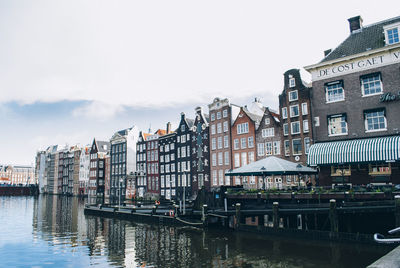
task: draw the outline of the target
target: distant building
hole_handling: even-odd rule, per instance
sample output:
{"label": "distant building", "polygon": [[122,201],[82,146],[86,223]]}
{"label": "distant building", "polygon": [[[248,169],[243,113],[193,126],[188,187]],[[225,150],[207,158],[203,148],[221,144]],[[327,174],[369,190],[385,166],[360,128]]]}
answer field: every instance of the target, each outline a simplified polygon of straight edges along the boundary
{"label": "distant building", "polygon": [[[239,113],[240,107],[229,103],[228,99],[215,98],[212,103],[208,105],[209,111],[209,146],[212,163],[213,156],[216,162],[218,155],[222,155],[223,159],[222,165],[214,165],[210,164],[211,187],[217,187],[225,185],[232,185],[231,179],[224,179],[224,173],[228,170],[232,169],[232,156],[231,133],[231,126]],[[217,145],[218,143],[223,145],[221,149]],[[219,174],[222,177],[218,178]]]}
{"label": "distant building", "polygon": [[105,184],[104,195],[105,199],[104,203],[110,204],[110,184],[111,166],[111,159],[109,151],[104,158],[105,162]]}
{"label": "distant building", "polygon": [[201,107],[197,107],[195,110],[196,112],[196,116],[192,130],[192,144],[191,146],[192,150],[191,154],[192,162],[192,195],[197,196],[198,191],[202,189],[210,190],[211,185],[210,182],[210,161],[209,138],[209,116],[204,114]]}
{"label": "distant building", "polygon": [[111,150],[110,155],[111,159],[110,192],[110,202],[115,205],[118,202],[124,202],[126,193],[126,176],[132,172],[133,174],[136,170],[136,145],[138,137],[138,131],[136,126],[119,131],[114,134],[110,140],[111,146]]}
{"label": "distant building", "polygon": [[159,129],[153,134],[147,136],[146,141],[146,150],[147,158],[146,156],[147,176],[147,189],[146,193],[147,197],[159,198],[160,194],[160,183],[159,179],[160,174],[159,169],[159,138],[166,134],[166,130]]}
{"label": "distant building", "polygon": [[0,165],[0,184],[24,185],[34,184],[35,180],[34,178],[35,174],[34,172],[34,168],[30,166],[14,165]]}
{"label": "distant building", "polygon": [[79,191],[78,195],[85,196],[87,196],[88,192],[89,175],[90,159],[90,151],[91,147],[92,146],[88,145],[82,148],[82,151],[80,156],[79,173]]}
{"label": "distant building", "polygon": [[37,183],[39,188],[39,192],[44,194],[46,187],[44,186],[48,183],[45,182],[45,178],[46,158],[46,151],[38,151],[36,155],[35,164],[35,183]]}

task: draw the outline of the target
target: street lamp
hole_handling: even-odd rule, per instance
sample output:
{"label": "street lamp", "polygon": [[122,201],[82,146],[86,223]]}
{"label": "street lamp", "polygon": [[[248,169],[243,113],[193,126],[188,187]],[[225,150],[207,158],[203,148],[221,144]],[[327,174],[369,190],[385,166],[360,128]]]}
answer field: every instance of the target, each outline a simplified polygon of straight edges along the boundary
{"label": "street lamp", "polygon": [[262,187],[265,191],[266,188],[266,185],[265,180],[264,171],[267,169],[263,166],[261,167],[262,179],[263,183]]}
{"label": "street lamp", "polygon": [[121,177],[119,180],[119,207],[120,209],[121,197],[121,184],[123,181],[123,180]]}

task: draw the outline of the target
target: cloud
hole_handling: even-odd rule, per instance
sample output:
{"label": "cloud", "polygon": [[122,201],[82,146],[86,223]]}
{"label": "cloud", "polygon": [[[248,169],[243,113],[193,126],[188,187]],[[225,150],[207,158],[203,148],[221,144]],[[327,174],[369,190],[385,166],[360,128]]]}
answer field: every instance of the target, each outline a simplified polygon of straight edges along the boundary
{"label": "cloud", "polygon": [[75,117],[84,117],[88,119],[95,119],[100,121],[104,121],[109,119],[120,113],[124,112],[125,108],[121,105],[117,104],[111,104],[99,101],[94,101],[87,103],[80,107],[76,108],[72,111],[72,115]]}

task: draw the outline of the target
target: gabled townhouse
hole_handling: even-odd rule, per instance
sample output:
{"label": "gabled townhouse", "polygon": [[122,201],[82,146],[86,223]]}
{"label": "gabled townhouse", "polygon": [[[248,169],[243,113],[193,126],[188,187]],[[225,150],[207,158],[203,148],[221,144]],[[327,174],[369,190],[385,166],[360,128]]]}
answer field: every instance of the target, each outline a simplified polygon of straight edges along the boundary
{"label": "gabled townhouse", "polygon": [[110,204],[110,184],[111,166],[111,161],[110,152],[107,152],[107,153],[104,159],[105,163],[105,183],[104,196],[105,200],[104,203]]}
{"label": "gabled townhouse", "polygon": [[177,139],[176,132],[169,133],[159,138],[159,151],[160,173],[160,194],[162,198],[169,200],[176,199],[177,173],[177,152],[176,147]]}
{"label": "gabled townhouse", "polygon": [[323,185],[346,184],[389,184],[400,183],[400,171],[398,162],[400,153],[399,119],[400,109],[399,103],[400,67],[400,16],[365,26],[361,17],[357,16],[349,19],[350,35],[334,49],[325,51],[323,59],[318,63],[304,67],[307,71],[311,73],[313,86],[312,104],[314,140],[315,144],[311,146],[307,161],[309,165],[319,168],[319,184]]}
{"label": "gabled townhouse", "polygon": [[139,133],[136,150],[137,154],[136,159],[137,180],[136,184],[137,192],[137,197],[139,197],[143,198],[146,191],[147,179],[147,149],[146,144],[147,138],[150,134],[140,131]]}
{"label": "gabled townhouse", "polygon": [[109,152],[110,148],[110,143],[106,141],[98,141],[94,139],[91,147],[90,154],[90,167],[88,199],[90,204],[99,204],[105,202],[105,197],[104,193],[105,189],[105,160],[106,156]]}
{"label": "gabled townhouse", "polygon": [[119,131],[114,134],[110,140],[111,146],[111,150],[110,155],[111,159],[110,192],[110,201],[112,204],[123,203],[125,202],[126,188],[126,178],[127,174],[134,173],[136,170],[136,146],[138,135],[138,131],[136,126]]}
{"label": "gabled townhouse", "polygon": [[192,139],[192,146],[191,144],[192,152],[192,194],[193,196],[197,196],[198,192],[203,188],[208,191],[210,190],[210,161],[209,138],[209,116],[204,114],[201,107],[198,107],[195,109],[196,115],[191,135]]}
{"label": "gabled townhouse", "polygon": [[311,124],[312,120],[311,109],[311,100],[312,88],[307,85],[301,78],[300,71],[297,69],[292,69],[284,72],[284,90],[279,96],[279,105],[281,113],[282,135],[283,142],[281,145],[282,158],[293,162],[297,162],[302,164],[306,164],[306,162],[308,151],[312,142],[312,131]]}
{"label": "gabled townhouse", "polygon": [[159,198],[160,194],[160,179],[159,181],[160,176],[159,167],[159,138],[166,134],[166,130],[158,129],[154,134],[147,136],[146,143],[146,150],[147,158],[146,156],[147,176],[147,189],[146,193],[148,197],[153,198]]}
{"label": "gabled townhouse", "polygon": [[[230,103],[228,99],[215,98],[212,103],[208,105],[209,111],[209,137],[210,161],[211,162],[214,154],[215,160],[219,154],[223,157],[222,165],[213,165],[210,163],[210,176],[211,187],[214,188],[226,185],[233,185],[231,178],[223,179],[225,171],[233,168],[232,160],[231,127],[233,123],[240,111],[240,107]],[[222,174],[220,179],[217,177]],[[217,146],[218,143],[221,146]]]}
{"label": "gabled townhouse", "polygon": [[[192,193],[192,189],[191,162],[192,161],[191,154],[191,138],[192,132],[191,130],[195,121],[186,117],[185,113],[181,113],[181,117],[180,122],[176,131],[176,147],[177,153],[176,157],[177,167],[177,193],[176,191],[177,198],[180,202],[188,200]],[[175,170],[174,163],[173,162],[170,166],[172,166]]]}
{"label": "gabled townhouse", "polygon": [[88,192],[89,175],[90,159],[90,152],[91,146],[87,145],[82,148],[82,149],[80,157],[79,172],[79,186],[78,195],[83,196],[87,196]]}
{"label": "gabled townhouse", "polygon": [[59,154],[57,150],[58,150],[58,145],[55,145],[48,147],[46,151],[46,157],[45,178],[45,185],[44,187],[46,192],[50,194],[57,194],[58,192],[58,162]]}
{"label": "gabled townhouse", "polygon": [[36,155],[35,164],[35,181],[38,185],[39,189],[39,193],[45,193],[47,184],[45,181],[45,177],[46,157],[46,151],[38,151]]}
{"label": "gabled townhouse", "polygon": [[[232,126],[231,138],[231,142],[233,146],[232,151],[234,168],[239,168],[255,161],[256,159],[256,130],[259,126],[262,118],[259,114],[254,114],[250,112],[246,106],[245,107],[241,107],[239,113]],[[247,177],[234,176],[233,181],[233,185],[242,185],[247,188],[257,188],[258,186],[255,176]],[[223,166],[223,156],[221,152],[217,154],[212,154],[211,158],[212,166]],[[221,171],[217,176],[220,181],[224,180],[224,174],[229,170],[225,170],[225,172]],[[217,149],[223,145],[218,143],[217,143]],[[227,175],[226,180],[231,179]],[[216,179],[213,175],[213,180],[217,180]]]}

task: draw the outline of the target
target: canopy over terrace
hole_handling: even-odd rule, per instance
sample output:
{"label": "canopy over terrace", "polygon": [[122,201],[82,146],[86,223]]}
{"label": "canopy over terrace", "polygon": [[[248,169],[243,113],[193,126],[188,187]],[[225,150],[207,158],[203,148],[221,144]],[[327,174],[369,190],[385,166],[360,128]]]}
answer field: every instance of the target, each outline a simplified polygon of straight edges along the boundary
{"label": "canopy over terrace", "polygon": [[258,176],[281,175],[288,175],[311,174],[315,174],[318,172],[311,168],[304,166],[300,164],[285,160],[274,156],[270,156],[236,169],[226,172],[224,176]]}

